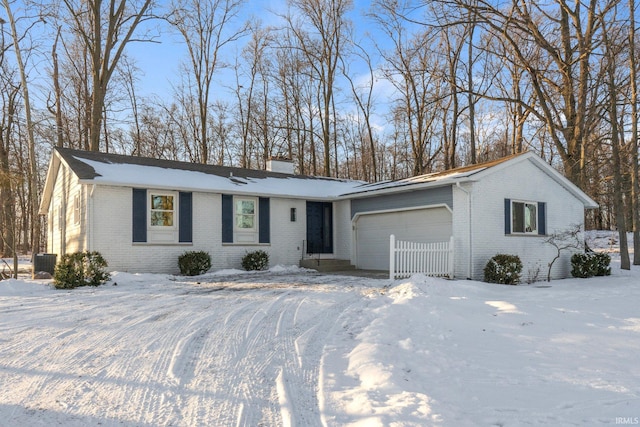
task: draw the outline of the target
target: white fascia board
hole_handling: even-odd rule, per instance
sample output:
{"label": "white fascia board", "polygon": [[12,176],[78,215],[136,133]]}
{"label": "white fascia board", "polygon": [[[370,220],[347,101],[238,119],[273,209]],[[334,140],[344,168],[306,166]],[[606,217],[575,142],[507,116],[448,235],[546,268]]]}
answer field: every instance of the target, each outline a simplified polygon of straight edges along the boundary
{"label": "white fascia board", "polygon": [[511,167],[521,162],[528,161],[539,169],[583,203],[585,209],[597,209],[599,205],[578,187],[567,178],[546,162],[535,153],[530,151],[506,161],[474,173],[475,180],[480,180],[485,176],[498,172],[505,168]]}
{"label": "white fascia board", "polygon": [[53,194],[55,184],[60,166],[62,160],[56,151],[52,150],[53,155],[51,157],[48,168],[45,182],[39,208],[39,215],[47,215]]}
{"label": "white fascia board", "polygon": [[336,196],[327,195],[323,196],[311,195],[293,195],[278,193],[259,192],[240,189],[228,189],[212,188],[210,189],[198,187],[173,186],[165,185],[144,184],[132,182],[126,182],[102,180],[99,181],[92,179],[79,180],[79,183],[96,186],[108,186],[132,188],[142,188],[152,190],[165,190],[189,192],[217,194],[229,194],[245,196],[262,197],[288,199],[312,200],[317,201],[332,201],[336,200]]}
{"label": "white fascia board", "polygon": [[600,206],[596,202],[583,191],[578,186],[574,184],[567,178],[551,166],[546,163],[539,157],[535,155],[529,159],[535,165],[568,191],[581,201],[586,209],[596,209]]}
{"label": "white fascia board", "polygon": [[337,197],[336,200],[345,200],[371,197],[395,193],[400,193],[433,188],[449,186],[454,186],[456,183],[473,182],[477,180],[471,179],[467,176],[461,176],[457,178],[447,178],[428,182],[416,183],[410,183],[403,185],[393,186],[375,190],[359,192],[346,193]]}

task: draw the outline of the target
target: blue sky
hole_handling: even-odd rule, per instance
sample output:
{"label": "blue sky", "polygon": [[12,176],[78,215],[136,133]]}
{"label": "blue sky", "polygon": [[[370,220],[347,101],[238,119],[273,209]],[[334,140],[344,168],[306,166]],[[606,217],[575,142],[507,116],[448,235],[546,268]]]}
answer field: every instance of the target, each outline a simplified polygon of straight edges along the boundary
{"label": "blue sky", "polygon": [[[144,24],[159,32],[158,43],[138,42],[128,44],[126,52],[140,70],[136,89],[138,98],[156,96],[169,103],[173,97],[173,86],[180,84],[182,64],[188,60],[186,51],[181,37],[171,30],[166,22],[158,21],[150,21]],[[29,74],[32,85],[32,100],[35,105],[44,105],[50,91],[49,75],[51,67],[50,53],[53,40],[54,23],[48,21],[46,25],[38,24],[31,29],[32,38],[39,44],[39,54],[28,59]],[[251,18],[259,18],[264,26],[282,26],[284,21],[278,16],[287,12],[287,0],[247,0],[236,26]],[[353,10],[348,15],[354,26],[354,38],[369,44],[368,53],[375,57],[376,52],[372,42],[368,37],[373,25],[365,15],[371,7],[371,0],[354,0]],[[218,100],[234,103],[235,97],[229,88],[235,85],[234,71],[221,69],[216,74],[213,101]],[[393,90],[389,81],[382,81],[376,86],[378,111],[379,115],[391,96]],[[225,47],[222,52],[223,60],[233,62],[250,38],[246,37]],[[38,12],[34,9],[25,9],[23,1],[18,0],[10,4],[15,16],[34,15]],[[368,77],[368,70],[356,65],[352,66],[352,76],[357,83]],[[0,16],[6,20],[5,8],[0,8]],[[379,116],[380,127],[385,120]],[[344,87],[344,93],[350,93],[350,89]],[[11,37],[6,33],[5,42]],[[347,107],[344,113],[351,114]],[[146,28],[140,28],[140,35]],[[161,0],[161,5],[169,2]],[[6,24],[5,32],[9,31]],[[354,113],[356,107],[352,106]]]}
{"label": "blue sky", "polygon": [[[167,25],[155,23],[154,25],[159,25],[162,32],[158,43],[134,43],[127,47],[127,54],[134,59],[141,72],[138,88],[143,95],[155,94],[165,99],[169,99],[172,90],[171,85],[176,85],[180,81],[181,66],[187,59],[187,54],[181,37],[171,32]],[[275,25],[283,25],[282,21],[278,14],[285,13],[287,8],[286,0],[249,0],[244,7],[242,15],[235,24],[238,25],[245,20],[258,17],[264,26]],[[371,0],[356,0],[352,11],[349,16],[353,23],[355,36],[363,39],[370,25],[364,15],[370,8]],[[246,37],[233,44],[226,46],[222,52],[223,58],[228,61],[233,61],[249,39]],[[226,79],[234,79],[233,74],[228,70],[221,70],[217,75],[218,82],[224,85]]]}

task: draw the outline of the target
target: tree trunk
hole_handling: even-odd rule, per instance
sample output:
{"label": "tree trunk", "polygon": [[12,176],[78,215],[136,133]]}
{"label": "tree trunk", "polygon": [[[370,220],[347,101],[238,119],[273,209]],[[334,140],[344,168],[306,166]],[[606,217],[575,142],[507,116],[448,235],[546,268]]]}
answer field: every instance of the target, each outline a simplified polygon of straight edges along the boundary
{"label": "tree trunk", "polygon": [[24,103],[28,142],[28,154],[29,160],[28,183],[29,199],[30,205],[29,210],[29,214],[31,221],[31,248],[32,256],[39,252],[40,246],[40,218],[37,211],[38,201],[38,191],[37,178],[38,174],[36,158],[36,154],[34,130],[34,124],[32,120],[29,90],[26,72],[20,48],[19,41],[15,20],[11,9],[7,0],[3,0],[4,5],[11,29],[17,65],[19,70],[22,88]]}
{"label": "tree trunk", "polygon": [[57,46],[61,31],[61,27],[58,27],[55,40],[52,49],[53,73],[52,77],[53,81],[55,98],[55,111],[54,111],[56,123],[56,139],[57,137],[56,145],[59,147],[63,147],[64,143],[62,113],[62,92],[59,79],[59,71],[57,51]]}
{"label": "tree trunk", "polygon": [[471,164],[476,164],[477,162],[476,154],[477,148],[476,149],[475,120],[475,100],[473,76],[473,41],[475,26],[475,15],[469,12],[470,21],[468,45],[467,60],[468,61],[467,68],[468,99],[469,117],[469,133],[470,131],[469,139],[471,159]]}
{"label": "tree trunk", "polygon": [[615,59],[615,54],[604,29],[604,41],[606,52],[608,87],[609,103],[608,112],[611,129],[611,139],[614,197],[614,204],[616,223],[618,231],[621,262],[621,268],[625,270],[630,270],[630,260],[628,250],[626,218],[625,213],[623,194],[623,186],[624,184],[621,171],[620,146],[620,142],[618,122],[617,101],[618,90],[615,79],[616,66]]}
{"label": "tree trunk", "polygon": [[634,252],[633,265],[640,265],[640,187],[638,141],[638,105],[637,82],[637,69],[635,41],[635,0],[629,0],[629,64],[630,72],[631,136],[631,154],[630,158],[632,166],[631,175],[632,192],[631,193],[631,204],[632,222],[634,241]]}

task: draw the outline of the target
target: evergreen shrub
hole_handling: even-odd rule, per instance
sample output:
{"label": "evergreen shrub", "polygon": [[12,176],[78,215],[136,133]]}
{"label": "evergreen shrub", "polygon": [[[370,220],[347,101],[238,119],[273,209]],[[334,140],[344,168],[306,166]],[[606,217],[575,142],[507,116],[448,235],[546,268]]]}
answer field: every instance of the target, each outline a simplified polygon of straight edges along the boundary
{"label": "evergreen shrub", "polygon": [[86,251],[63,255],[55,267],[53,284],[56,289],[71,289],[83,286],[98,286],[105,283],[110,279],[110,274],[104,270],[108,265],[106,261],[100,253],[96,251],[90,252]]}
{"label": "evergreen shrub", "polygon": [[245,270],[249,271],[256,270],[263,270],[267,269],[269,262],[269,257],[268,253],[262,250],[256,250],[258,251],[248,252],[242,259],[242,266]]}
{"label": "evergreen shrub", "polygon": [[573,277],[582,278],[587,278],[595,276],[607,276],[611,274],[611,269],[610,265],[611,257],[606,253],[601,253],[590,252],[586,253],[580,253],[574,254],[571,258],[571,262],[572,268],[571,273]]}
{"label": "evergreen shrub", "polygon": [[517,285],[520,281],[520,276],[523,266],[521,260],[517,255],[497,254],[489,260],[484,269],[484,282],[513,285]]}
{"label": "evergreen shrub", "polygon": [[179,257],[178,262],[181,274],[187,276],[194,276],[206,273],[211,267],[211,256],[206,251],[187,251]]}

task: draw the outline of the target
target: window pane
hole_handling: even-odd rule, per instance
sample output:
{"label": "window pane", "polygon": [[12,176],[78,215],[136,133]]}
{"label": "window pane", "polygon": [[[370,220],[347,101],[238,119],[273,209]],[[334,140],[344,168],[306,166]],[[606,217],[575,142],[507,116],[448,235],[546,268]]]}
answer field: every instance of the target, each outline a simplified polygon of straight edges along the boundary
{"label": "window pane", "polygon": [[80,198],[78,194],[77,193],[74,197],[74,213],[73,211],[74,224],[78,224],[80,221]]}
{"label": "window pane", "polygon": [[519,233],[524,232],[525,228],[524,221],[525,223],[524,216],[524,203],[518,202],[513,202],[512,207],[512,232]]}
{"label": "window pane", "polygon": [[537,217],[536,212],[536,204],[526,204],[525,215],[525,232],[536,232],[537,230],[536,221]]}
{"label": "window pane", "polygon": [[152,195],[151,200],[152,198],[152,209],[157,210],[173,210],[173,196],[168,196]]}
{"label": "window pane", "polygon": [[151,226],[173,226],[173,212],[159,212],[155,211],[151,213]]}
{"label": "window pane", "polygon": [[236,214],[254,214],[255,212],[255,202],[251,200],[238,200],[236,203]]}
{"label": "window pane", "polygon": [[236,227],[242,229],[253,229],[254,227],[254,216],[252,215],[237,215],[236,218]]}

